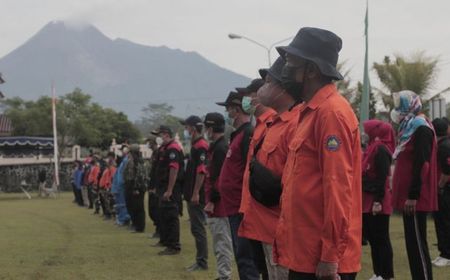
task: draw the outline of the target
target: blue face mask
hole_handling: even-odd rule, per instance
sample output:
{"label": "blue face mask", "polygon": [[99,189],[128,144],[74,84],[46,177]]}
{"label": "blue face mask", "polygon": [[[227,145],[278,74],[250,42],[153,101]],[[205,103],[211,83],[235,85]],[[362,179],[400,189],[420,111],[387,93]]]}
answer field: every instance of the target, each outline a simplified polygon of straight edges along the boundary
{"label": "blue face mask", "polygon": [[244,112],[251,115],[255,113],[255,111],[256,107],[251,104],[252,100],[252,98],[247,96],[244,96],[242,100],[242,108]]}
{"label": "blue face mask", "polygon": [[185,129],[183,133],[185,141],[186,140],[190,140],[191,138],[191,136],[188,130]]}

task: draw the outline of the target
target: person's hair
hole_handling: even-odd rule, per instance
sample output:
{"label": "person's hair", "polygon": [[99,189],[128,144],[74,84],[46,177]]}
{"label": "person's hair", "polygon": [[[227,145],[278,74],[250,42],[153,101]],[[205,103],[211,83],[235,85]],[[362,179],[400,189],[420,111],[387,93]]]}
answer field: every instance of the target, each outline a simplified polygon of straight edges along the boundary
{"label": "person's hair", "polygon": [[197,133],[201,134],[202,133],[203,125],[194,125],[196,126],[192,126],[195,130]]}

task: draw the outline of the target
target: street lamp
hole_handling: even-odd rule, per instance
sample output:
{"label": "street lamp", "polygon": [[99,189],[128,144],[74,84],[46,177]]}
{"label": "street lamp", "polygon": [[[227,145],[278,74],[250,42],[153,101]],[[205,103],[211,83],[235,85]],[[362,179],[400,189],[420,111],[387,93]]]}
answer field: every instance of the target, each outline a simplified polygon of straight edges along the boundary
{"label": "street lamp", "polygon": [[274,43],[269,46],[267,46],[252,39],[248,37],[241,35],[233,33],[229,33],[228,35],[229,39],[243,39],[248,41],[259,46],[267,51],[268,62],[269,68],[271,65],[271,50],[277,45],[288,40],[292,39],[293,37],[286,38],[282,40],[278,41]]}

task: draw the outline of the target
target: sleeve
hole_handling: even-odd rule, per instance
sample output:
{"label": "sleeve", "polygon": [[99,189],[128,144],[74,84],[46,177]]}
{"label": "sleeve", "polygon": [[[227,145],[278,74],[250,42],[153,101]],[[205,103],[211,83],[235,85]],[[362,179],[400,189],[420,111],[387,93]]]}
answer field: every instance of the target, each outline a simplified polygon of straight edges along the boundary
{"label": "sleeve", "polygon": [[450,146],[445,144],[443,144],[439,146],[438,151],[438,161],[441,171],[444,175],[450,175]]}
{"label": "sleeve", "polygon": [[355,158],[354,151],[360,147],[358,126],[352,129],[346,124],[351,122],[337,112],[332,111],[321,116],[315,129],[316,139],[318,139],[319,163],[322,175],[323,191],[323,211],[324,219],[321,234],[322,247],[320,260],[324,262],[338,262],[347,248],[347,241],[349,238],[349,229],[351,210],[355,205],[354,188],[362,186],[353,186],[353,182],[354,176],[359,176],[353,172],[362,159]]}
{"label": "sleeve", "polygon": [[197,174],[206,174],[207,172],[206,162],[207,156],[207,149],[203,147],[202,147],[198,149],[197,153],[198,157],[197,161],[198,163],[196,171]]}
{"label": "sleeve", "polygon": [[210,176],[211,186],[211,190],[209,200],[214,203],[218,202],[221,198],[220,193],[217,188],[217,184],[216,183],[220,175],[223,163],[225,160],[228,147],[225,145],[221,145],[221,146],[217,148],[213,155],[211,165],[212,163],[212,167]]}
{"label": "sleeve", "polygon": [[389,175],[392,160],[390,154],[384,146],[379,146],[377,153],[375,156],[374,161],[376,176],[375,180],[372,182],[375,188],[374,199],[376,202],[380,202],[383,200],[385,193],[385,189],[386,181]]}
{"label": "sleeve", "polygon": [[250,143],[253,133],[253,131],[251,127],[250,126],[244,130],[241,144],[242,158],[243,156],[244,166],[245,166],[247,162],[248,154]]}
{"label": "sleeve", "polygon": [[414,133],[414,141],[413,145],[414,149],[413,168],[413,177],[412,184],[409,190],[408,198],[411,199],[417,200],[420,196],[422,181],[421,179],[422,169],[425,163],[429,161],[431,157],[432,144],[433,138],[433,131],[428,127],[424,126],[420,126]]}
{"label": "sleeve", "polygon": [[172,168],[177,170],[181,167],[180,166],[179,162],[184,159],[182,159],[180,153],[177,149],[173,148],[171,148],[167,150],[167,151],[169,159],[169,168]]}

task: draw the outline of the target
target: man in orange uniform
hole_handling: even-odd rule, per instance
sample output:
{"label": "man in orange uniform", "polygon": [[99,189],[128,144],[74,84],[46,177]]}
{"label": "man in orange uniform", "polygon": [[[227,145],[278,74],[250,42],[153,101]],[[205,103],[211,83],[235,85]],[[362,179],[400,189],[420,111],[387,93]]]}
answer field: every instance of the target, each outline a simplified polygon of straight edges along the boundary
{"label": "man in orange uniform", "polygon": [[[94,207],[94,203],[95,203],[98,190],[98,186],[100,174],[101,168],[100,170],[99,156],[95,155],[93,156],[91,163],[91,168],[89,173],[88,182],[88,189],[89,205],[89,209],[93,209]],[[98,214],[98,211],[96,207],[94,214]]]}
{"label": "man in orange uniform", "polygon": [[[252,140],[249,152],[249,165],[244,176],[243,191],[248,194],[247,201],[242,200],[241,209],[245,210],[243,219],[239,231],[240,235],[249,239],[260,241],[263,245],[264,253],[269,279],[274,280],[288,279],[288,270],[274,262],[272,256],[272,246],[280,213],[279,201],[281,193],[281,177],[288,153],[288,145],[293,136],[298,123],[299,106],[295,106],[297,101],[281,87],[281,72],[284,65],[284,61],[280,56],[271,68],[259,71],[265,80],[265,84],[258,92],[259,101],[265,106],[269,106],[275,110],[276,114],[267,125],[263,124],[267,128],[259,138]],[[261,164],[266,170],[262,171],[255,164]],[[258,178],[265,181],[258,182]],[[269,175],[269,180],[264,179]],[[275,179],[271,182],[271,177]]]}
{"label": "man in orange uniform", "polygon": [[282,179],[283,189],[281,201],[281,212],[274,243],[274,260],[289,269],[289,279],[340,279],[344,280],[356,278],[356,274],[360,269],[362,220],[361,199],[361,152],[358,122],[349,104],[339,93],[332,80],[344,79],[336,68],[339,52],[342,46],[342,40],[332,32],[316,28],[302,28],[298,33],[289,46],[278,48],[279,53],[286,58],[286,64],[283,69],[282,78],[283,87],[298,100],[305,101],[300,110],[298,127],[290,144]]}
{"label": "man in orange uniform", "polygon": [[115,162],[115,154],[111,152],[108,155],[107,162],[108,166],[104,171],[99,182],[100,190],[100,201],[104,217],[107,220],[111,219],[111,194],[111,190],[112,180],[116,171]]}

